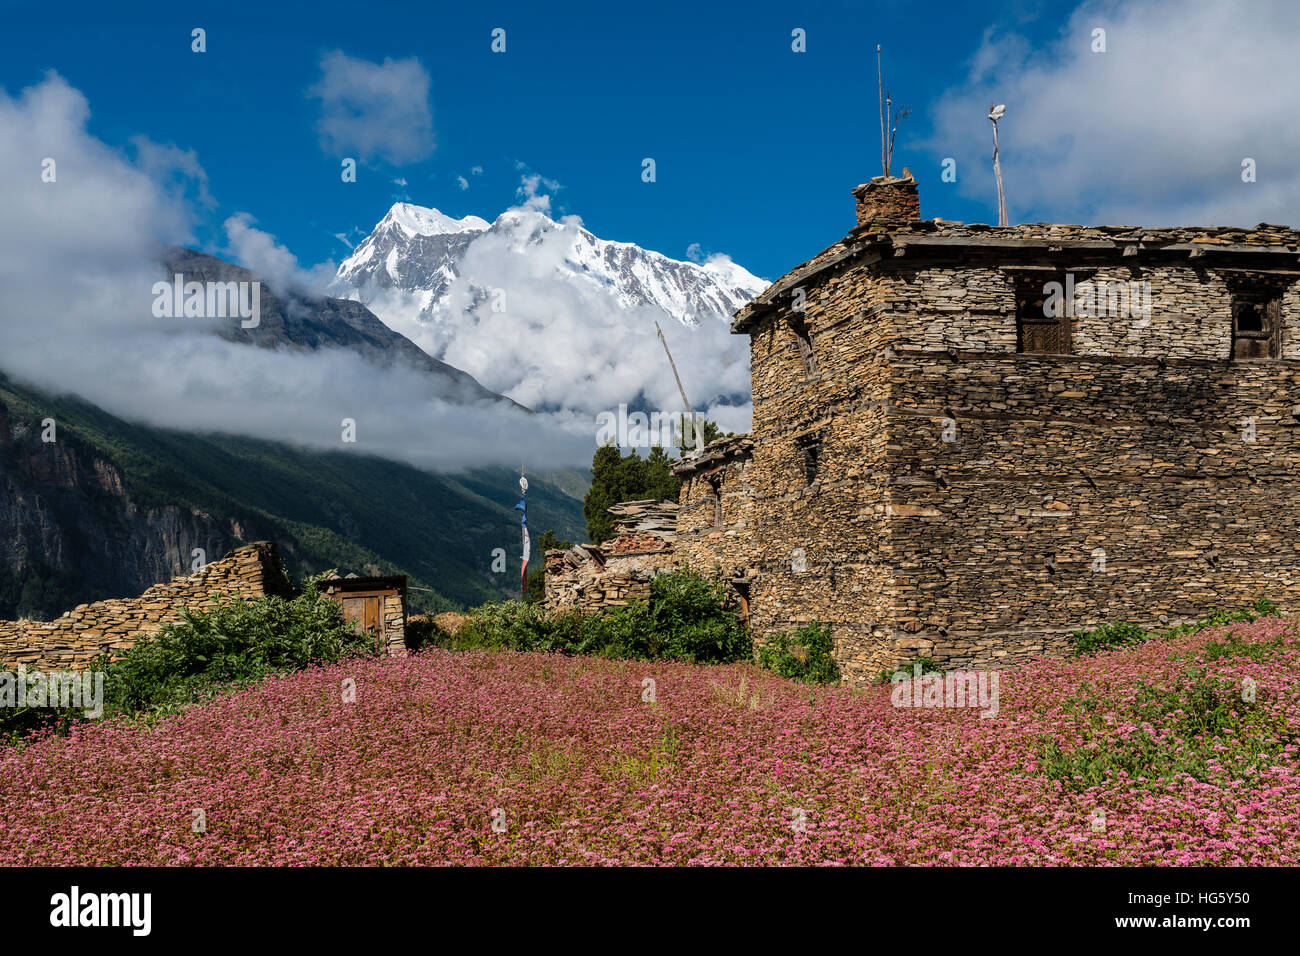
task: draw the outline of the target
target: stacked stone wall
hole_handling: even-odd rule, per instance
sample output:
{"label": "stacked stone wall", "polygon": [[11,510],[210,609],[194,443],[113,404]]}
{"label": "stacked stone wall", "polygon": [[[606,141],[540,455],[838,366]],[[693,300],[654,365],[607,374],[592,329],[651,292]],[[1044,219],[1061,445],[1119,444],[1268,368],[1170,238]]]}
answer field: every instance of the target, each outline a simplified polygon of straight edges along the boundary
{"label": "stacked stone wall", "polygon": [[204,609],[234,599],[254,599],[266,594],[284,593],[288,586],[274,543],[258,542],[238,548],[196,573],[153,586],[137,598],[107,600],[79,606],[52,621],[0,621],[0,663],[10,667],[22,664],[37,670],[80,670],[105,651],[116,654],[131,647],[139,636],[156,634],[165,624],[178,622],[184,609]]}
{"label": "stacked stone wall", "polygon": [[1069,630],[1119,619],[1160,627],[1267,597],[1289,611],[1300,607],[1300,480],[1299,365],[1293,362],[1165,361],[1129,357],[904,353],[891,370],[889,561],[908,570],[896,591],[894,625],[925,654],[953,666],[1004,662],[1067,649]]}
{"label": "stacked stone wall", "polygon": [[[1117,266],[1081,265],[1037,273],[1036,281],[1043,285],[1067,272],[1074,276],[1076,293],[1082,285],[1130,288],[1133,282],[1149,290],[1149,315],[1133,314],[1108,315],[1076,314],[1069,317],[1072,353],[1079,355],[1143,357],[1165,360],[1194,359],[1229,359],[1232,354],[1232,296],[1227,279],[1234,272],[1169,265]],[[889,303],[899,343],[923,348],[1017,352],[1017,329],[1014,292],[1016,276],[1035,276],[1029,272],[1007,271],[991,266],[979,269],[944,266],[895,268]],[[1286,288],[1282,297],[1282,358],[1300,359],[1300,283]],[[1123,312],[1126,302],[1119,298],[1106,301],[1106,310],[1117,304]]]}
{"label": "stacked stone wall", "polygon": [[[751,364],[754,401],[753,460],[746,477],[753,490],[753,532],[749,543],[757,573],[751,586],[750,620],[758,644],[773,632],[797,629],[815,621],[832,626],[837,661],[847,676],[873,675],[892,661],[892,571],[884,557],[886,519],[882,504],[887,477],[886,400],[888,394],[886,349],[893,338],[893,318],[885,307],[892,289],[877,276],[861,268],[831,275],[827,281],[803,288],[805,308],[799,317],[811,343],[811,369],[784,308],[752,333]],[[816,446],[815,476],[809,480],[809,445]]]}
{"label": "stacked stone wall", "polygon": [[544,604],[548,611],[594,613],[648,599],[650,595],[650,580],[655,575],[674,568],[676,560],[670,547],[649,551],[629,551],[608,557],[595,545],[586,545],[571,549],[557,549],[546,552],[545,589]]}

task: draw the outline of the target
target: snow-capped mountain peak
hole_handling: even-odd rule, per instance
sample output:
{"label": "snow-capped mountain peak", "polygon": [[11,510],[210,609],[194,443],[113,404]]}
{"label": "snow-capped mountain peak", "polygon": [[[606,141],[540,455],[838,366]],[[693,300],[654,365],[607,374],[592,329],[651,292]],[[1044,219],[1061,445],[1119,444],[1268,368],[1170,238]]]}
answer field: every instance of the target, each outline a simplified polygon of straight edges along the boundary
{"label": "snow-capped mountain peak", "polygon": [[[436,209],[397,202],[343,263],[330,286],[332,294],[366,303],[379,292],[390,289],[432,293],[433,297],[444,295],[457,275],[454,265],[473,239],[490,228],[489,223],[480,217],[469,215],[457,220]],[[392,327],[396,328],[386,316],[380,317]]]}
{"label": "snow-capped mountain peak", "polygon": [[[473,214],[457,220],[435,209],[399,202],[341,265],[330,290],[332,294],[371,303],[381,318],[399,328],[415,317],[424,322],[452,318],[444,315],[453,284],[461,280],[470,246],[479,241],[481,253],[533,255],[546,245],[555,276],[593,285],[616,296],[623,309],[654,306],[686,325],[712,318],[728,320],[733,312],[764,290],[768,284],[722,255],[701,263],[675,260],[632,243],[601,239],[574,221],[557,222],[538,210],[519,206],[503,212],[492,224]],[[395,315],[389,289],[409,294],[399,311],[409,313],[411,304],[418,302],[418,315]],[[475,284],[475,275],[466,275],[464,281]]]}
{"label": "snow-capped mountain peak", "polygon": [[431,236],[444,234],[482,231],[489,228],[489,223],[480,217],[469,215],[461,219],[455,219],[434,208],[423,207],[408,203],[398,203],[393,205],[375,231],[384,228],[386,224],[399,228],[411,236]]}
{"label": "snow-capped mountain peak", "polygon": [[571,216],[557,222],[534,205],[514,206],[489,223],[476,216],[455,219],[433,209],[403,203],[394,206],[338,270],[329,294],[362,302],[391,328],[413,340],[430,355],[470,373],[484,385],[534,408],[578,408],[595,402],[603,409],[620,394],[664,394],[664,407],[677,402],[675,383],[660,355],[653,322],[677,319],[682,350],[692,349],[702,366],[692,387],[709,397],[747,399],[747,344],[728,334],[732,314],[769,285],[721,254],[702,262],[677,260],[631,243],[601,239]]}

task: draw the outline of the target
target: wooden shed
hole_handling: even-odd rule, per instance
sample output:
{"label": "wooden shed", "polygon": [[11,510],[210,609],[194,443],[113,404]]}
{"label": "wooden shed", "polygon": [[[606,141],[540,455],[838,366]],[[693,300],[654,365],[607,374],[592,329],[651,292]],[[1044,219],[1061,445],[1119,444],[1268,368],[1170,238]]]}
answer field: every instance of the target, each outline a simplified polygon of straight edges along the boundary
{"label": "wooden shed", "polygon": [[345,617],[357,623],[358,631],[368,631],[377,635],[391,654],[404,654],[406,650],[405,633],[407,576],[402,575],[382,577],[341,577],[324,580],[320,585],[322,593],[340,603]]}

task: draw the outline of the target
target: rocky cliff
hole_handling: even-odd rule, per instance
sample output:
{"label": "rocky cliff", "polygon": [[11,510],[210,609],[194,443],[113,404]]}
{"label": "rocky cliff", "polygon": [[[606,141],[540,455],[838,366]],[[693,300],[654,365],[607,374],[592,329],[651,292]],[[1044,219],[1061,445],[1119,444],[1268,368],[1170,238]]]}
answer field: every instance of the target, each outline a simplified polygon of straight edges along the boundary
{"label": "rocky cliff", "polygon": [[11,413],[13,398],[0,391],[0,618],[30,617],[44,620],[80,601],[135,594],[154,582],[168,580],[189,570],[196,548],[209,558],[229,552],[237,540],[257,536],[257,532],[228,519],[224,521],[175,504],[144,508],[131,499],[119,468],[66,430],[61,435],[55,422],[54,441],[42,441],[42,432],[49,433],[28,415]]}

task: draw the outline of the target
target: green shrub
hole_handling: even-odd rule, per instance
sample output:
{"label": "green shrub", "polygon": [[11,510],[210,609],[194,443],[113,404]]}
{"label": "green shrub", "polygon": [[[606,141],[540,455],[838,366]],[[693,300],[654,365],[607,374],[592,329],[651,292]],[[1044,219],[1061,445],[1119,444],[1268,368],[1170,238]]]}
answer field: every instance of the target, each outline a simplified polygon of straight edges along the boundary
{"label": "green shrub", "polygon": [[1285,655],[1287,647],[1285,637],[1279,636],[1271,641],[1246,641],[1233,630],[1221,641],[1212,640],[1206,643],[1202,652],[1207,662],[1213,662],[1224,658],[1245,657],[1258,662]]}
{"label": "green shrub", "polygon": [[723,663],[746,659],[752,656],[752,641],[738,614],[729,605],[729,591],[718,575],[711,578],[688,572],[673,572],[651,578],[649,602],[638,602],[605,615],[598,626],[604,648],[600,652],[605,656],[684,661],[694,663]]}
{"label": "green shrub", "polygon": [[450,649],[482,648],[491,650],[508,649],[521,651],[561,649],[553,646],[558,630],[555,622],[549,620],[543,607],[538,604],[506,601],[485,604],[469,612],[468,619],[453,637],[443,634],[436,639],[438,645]]}
{"label": "green shrub", "polygon": [[1275,616],[1279,613],[1278,606],[1264,597],[1255,601],[1251,607],[1229,611],[1218,611],[1205,618],[1177,626],[1158,634],[1126,622],[1116,622],[1103,625],[1093,630],[1077,630],[1070,635],[1075,641],[1072,651],[1074,656],[1087,656],[1110,648],[1143,642],[1158,636],[1165,638],[1177,637],[1198,632],[1206,628],[1234,623],[1250,623],[1262,617]]}
{"label": "green shrub", "polygon": [[[2,706],[0,710],[0,745],[18,743],[24,737],[43,730],[59,734],[66,733],[73,723],[83,718],[85,708],[32,707]],[[0,662],[0,671],[17,677],[18,667]]]}
{"label": "green shrub", "polygon": [[1073,652],[1074,656],[1088,656],[1112,648],[1146,641],[1155,635],[1134,624],[1122,621],[1103,625],[1093,630],[1079,630],[1070,635],[1074,639]]}
{"label": "green shrub", "polygon": [[358,634],[338,603],[317,593],[317,578],[307,582],[304,592],[290,599],[274,596],[236,601],[207,610],[182,612],[181,621],[164,627],[156,636],[142,638],[116,662],[102,658],[92,666],[106,670],[105,708],[129,713],[192,702],[210,695],[214,686],[256,680],[276,670],[296,670],[358,654],[377,654],[380,650],[377,639],[369,633]]}
{"label": "green shrub", "polygon": [[652,660],[676,660],[697,663],[720,663],[746,659],[753,653],[749,635],[735,610],[729,607],[727,589],[721,580],[689,572],[671,572],[652,578],[649,599],[588,616],[575,612],[548,614],[540,605],[513,601],[487,604],[473,610],[455,636],[439,635],[432,641],[438,646],[454,650],[474,648],[554,652]]}
{"label": "green shrub", "polygon": [[1275,616],[1279,613],[1277,606],[1266,598],[1260,598],[1249,608],[1227,611],[1218,611],[1206,618],[1178,626],[1166,632],[1166,636],[1173,637],[1197,632],[1205,628],[1235,623],[1249,623],[1262,617]]}
{"label": "green shrub", "polygon": [[[301,669],[358,654],[378,654],[381,649],[374,635],[357,633],[353,624],[344,618],[341,605],[318,592],[317,578],[308,581],[302,593],[290,599],[269,596],[250,601],[244,599],[201,611],[183,611],[179,622],[165,626],[157,635],[142,637],[115,662],[107,652],[91,662],[88,669],[104,673],[103,716],[173,713],[187,705],[204,700],[228,687],[258,680],[273,671]],[[4,708],[0,708],[0,741],[15,742],[43,728],[60,734],[84,717],[84,708]]]}
{"label": "green shrub", "polygon": [[[943,675],[944,671],[930,658],[925,656],[918,656],[911,661],[894,668],[881,671],[876,678],[876,684],[892,684],[895,673],[904,672],[911,677],[933,674]],[[920,668],[919,675],[916,668]]]}
{"label": "green shrub", "polygon": [[405,644],[412,650],[419,650],[427,646],[436,646],[445,635],[427,616],[414,616],[407,619],[405,629]]}
{"label": "green shrub", "polygon": [[832,654],[833,646],[830,626],[814,622],[792,632],[781,632],[768,638],[758,651],[758,663],[760,667],[770,670],[784,677],[807,683],[829,684],[838,681],[840,674]]}

